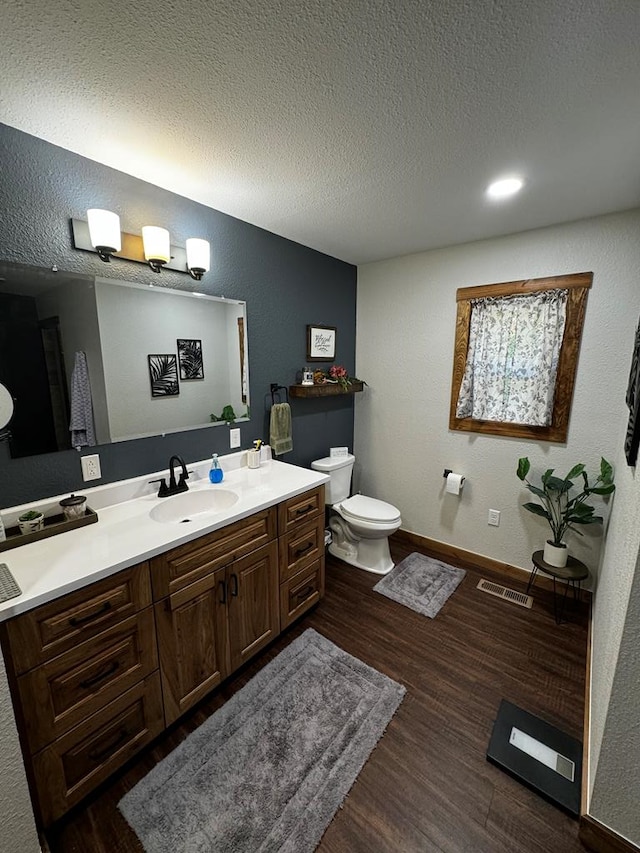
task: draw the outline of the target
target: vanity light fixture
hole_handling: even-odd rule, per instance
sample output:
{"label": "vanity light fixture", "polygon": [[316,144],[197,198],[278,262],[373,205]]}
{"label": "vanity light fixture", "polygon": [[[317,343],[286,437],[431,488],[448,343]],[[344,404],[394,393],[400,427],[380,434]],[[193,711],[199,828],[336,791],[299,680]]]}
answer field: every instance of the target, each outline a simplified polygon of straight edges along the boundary
{"label": "vanity light fixture", "polygon": [[147,264],[157,273],[164,269],[190,274],[192,278],[198,281],[210,270],[210,245],[207,240],[200,238],[188,238],[185,246],[170,245],[170,232],[165,228],[157,226],[143,226],[142,235],[120,231],[120,220],[118,215],[109,211],[100,209],[89,209],[86,220],[71,218],[71,227],[74,247],[79,250],[97,253],[103,261],[108,262],[113,255],[119,260],[124,260]]}
{"label": "vanity light fixture", "polygon": [[186,243],[187,267],[189,273],[193,279],[200,281],[202,277],[210,268],[210,246],[208,241],[200,238],[187,238]]}
{"label": "vanity light fixture", "polygon": [[120,220],[117,214],[107,210],[94,208],[87,210],[88,225],[91,244],[103,262],[109,262],[112,255],[121,250],[121,243]]}
{"label": "vanity light fixture", "polygon": [[499,200],[507,198],[517,193],[524,186],[524,181],[520,178],[515,176],[511,176],[496,181],[489,185],[486,192],[488,197],[493,200]]}
{"label": "vanity light fixture", "polygon": [[143,226],[142,231],[142,236],[145,259],[154,272],[160,273],[164,265],[168,263],[171,259],[170,235],[168,230],[157,226]]}

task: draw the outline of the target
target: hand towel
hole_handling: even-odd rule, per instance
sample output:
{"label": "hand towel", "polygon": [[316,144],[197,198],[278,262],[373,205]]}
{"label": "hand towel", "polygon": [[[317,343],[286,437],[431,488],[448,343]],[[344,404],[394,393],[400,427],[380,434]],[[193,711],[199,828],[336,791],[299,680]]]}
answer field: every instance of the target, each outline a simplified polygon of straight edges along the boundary
{"label": "hand towel", "polygon": [[75,355],[75,361],[71,381],[70,398],[70,420],[69,429],[71,433],[71,446],[77,449],[87,446],[95,446],[96,442],[91,393],[88,370],[85,353],[78,350]]}
{"label": "hand towel", "polygon": [[291,412],[289,403],[274,403],[271,408],[270,423],[270,444],[274,454],[278,456],[293,450],[292,433]]}

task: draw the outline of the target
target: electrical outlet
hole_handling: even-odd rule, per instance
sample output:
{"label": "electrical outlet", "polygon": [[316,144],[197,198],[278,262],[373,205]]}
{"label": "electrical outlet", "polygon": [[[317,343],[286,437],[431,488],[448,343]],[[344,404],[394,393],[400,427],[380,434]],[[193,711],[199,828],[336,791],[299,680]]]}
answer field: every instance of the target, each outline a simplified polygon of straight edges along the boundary
{"label": "electrical outlet", "polygon": [[97,454],[92,454],[81,457],[81,464],[83,478],[84,482],[101,478],[101,471],[99,455]]}
{"label": "electrical outlet", "polygon": [[229,433],[230,444],[230,448],[239,448],[241,445],[241,430],[238,428],[234,429],[231,429]]}
{"label": "electrical outlet", "polygon": [[488,525],[495,526],[499,526],[500,522],[500,511],[493,509],[489,509],[488,516]]}

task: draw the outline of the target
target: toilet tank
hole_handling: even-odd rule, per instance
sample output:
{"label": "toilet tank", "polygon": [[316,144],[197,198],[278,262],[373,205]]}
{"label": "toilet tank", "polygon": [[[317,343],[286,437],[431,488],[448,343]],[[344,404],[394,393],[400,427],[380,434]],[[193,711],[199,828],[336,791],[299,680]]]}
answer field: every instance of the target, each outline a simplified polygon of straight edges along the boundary
{"label": "toilet tank", "polygon": [[336,457],[327,457],[311,462],[311,468],[330,475],[330,480],[325,486],[325,503],[333,505],[349,497],[352,471],[355,459],[355,455],[350,454],[346,456]]}

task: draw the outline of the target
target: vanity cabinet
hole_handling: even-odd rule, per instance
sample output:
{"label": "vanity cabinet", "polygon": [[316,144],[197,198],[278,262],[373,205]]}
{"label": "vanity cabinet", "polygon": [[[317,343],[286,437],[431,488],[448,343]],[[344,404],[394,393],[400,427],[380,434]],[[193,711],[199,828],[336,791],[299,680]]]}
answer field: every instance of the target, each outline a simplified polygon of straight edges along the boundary
{"label": "vanity cabinet", "polygon": [[324,594],[324,487],[319,487],[207,534],[0,624],[0,634],[29,778],[39,822],[47,828],[161,732],[265,646]]}
{"label": "vanity cabinet", "polygon": [[36,793],[35,801],[43,825],[52,823],[165,728],[158,668],[158,658],[148,561],[34,609],[3,624],[2,638],[28,773]]}

